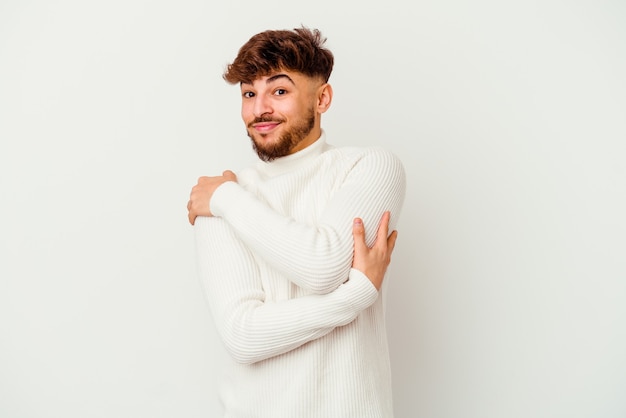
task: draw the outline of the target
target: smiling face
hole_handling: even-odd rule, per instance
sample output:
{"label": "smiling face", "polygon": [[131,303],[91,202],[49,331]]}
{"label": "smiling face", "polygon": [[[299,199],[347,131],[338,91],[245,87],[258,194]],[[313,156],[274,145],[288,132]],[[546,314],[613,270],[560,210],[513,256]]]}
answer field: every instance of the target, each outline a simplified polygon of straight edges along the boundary
{"label": "smiling face", "polygon": [[241,82],[242,104],[242,117],[255,150],[262,161],[270,161],[296,152],[307,147],[317,140],[321,134],[320,117],[328,108],[332,99],[332,90],[330,85],[316,78],[309,77],[296,72],[284,71],[278,71],[273,74],[259,78],[250,83]]}

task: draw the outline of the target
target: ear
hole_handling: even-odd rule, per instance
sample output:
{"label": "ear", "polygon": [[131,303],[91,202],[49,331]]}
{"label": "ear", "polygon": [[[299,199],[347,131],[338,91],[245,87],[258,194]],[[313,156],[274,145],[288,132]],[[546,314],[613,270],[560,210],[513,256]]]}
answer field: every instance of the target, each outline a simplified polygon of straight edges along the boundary
{"label": "ear", "polygon": [[317,95],[317,112],[321,114],[325,112],[330,107],[332,100],[333,95],[333,91],[331,85],[327,83],[325,83],[318,88]]}

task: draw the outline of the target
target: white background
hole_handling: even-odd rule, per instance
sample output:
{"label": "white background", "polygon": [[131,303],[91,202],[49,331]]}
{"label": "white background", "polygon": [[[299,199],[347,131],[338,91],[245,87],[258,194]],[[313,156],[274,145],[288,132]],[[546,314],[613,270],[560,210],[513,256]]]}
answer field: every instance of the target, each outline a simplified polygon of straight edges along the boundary
{"label": "white background", "polygon": [[336,57],[333,106],[322,120],[331,144],[374,144],[388,147],[405,162],[409,185],[386,297],[397,417],[460,418],[624,418],[626,411],[626,4],[621,1],[423,1],[343,2],[163,1],[1,0],[0,17],[0,418],[181,417],[219,417],[221,411],[216,392],[221,350],[196,276],[192,230],[186,219],[187,194],[198,176],[238,170],[255,159],[239,117],[239,90],[221,81],[222,70],[249,36],[263,30],[308,26],[322,29]]}

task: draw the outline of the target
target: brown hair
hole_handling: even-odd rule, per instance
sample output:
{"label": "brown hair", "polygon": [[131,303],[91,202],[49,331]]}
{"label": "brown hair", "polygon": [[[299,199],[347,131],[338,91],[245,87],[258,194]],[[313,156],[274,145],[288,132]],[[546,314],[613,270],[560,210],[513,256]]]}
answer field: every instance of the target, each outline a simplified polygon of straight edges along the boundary
{"label": "brown hair", "polygon": [[311,77],[320,77],[327,83],[332,71],[334,59],[332,53],[323,46],[327,38],[323,38],[319,30],[302,27],[291,30],[268,30],[255,35],[245,44],[241,47],[233,63],[227,66],[223,78],[229,83],[234,84],[243,82],[250,83],[257,78],[269,75],[281,69],[298,72]]}

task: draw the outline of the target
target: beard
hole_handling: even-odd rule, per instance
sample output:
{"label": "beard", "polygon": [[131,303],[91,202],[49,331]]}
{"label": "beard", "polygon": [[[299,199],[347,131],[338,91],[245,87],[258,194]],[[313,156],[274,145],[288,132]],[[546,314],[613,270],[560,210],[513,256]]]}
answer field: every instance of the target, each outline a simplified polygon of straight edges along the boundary
{"label": "beard", "polygon": [[[253,149],[261,160],[267,162],[273,161],[277,158],[283,157],[290,154],[293,149],[311,132],[315,124],[315,114],[313,109],[310,109],[306,116],[295,122],[293,126],[289,128],[273,143],[264,144],[260,141],[256,141],[254,137],[250,132],[252,124],[263,122],[275,122],[284,123],[284,119],[274,119],[270,117],[259,117],[254,119],[248,126],[247,133],[251,140]],[[267,136],[266,134],[260,134],[261,138]]]}

